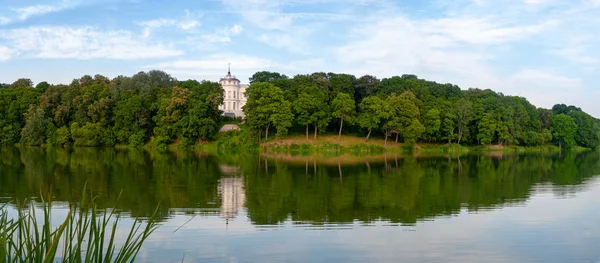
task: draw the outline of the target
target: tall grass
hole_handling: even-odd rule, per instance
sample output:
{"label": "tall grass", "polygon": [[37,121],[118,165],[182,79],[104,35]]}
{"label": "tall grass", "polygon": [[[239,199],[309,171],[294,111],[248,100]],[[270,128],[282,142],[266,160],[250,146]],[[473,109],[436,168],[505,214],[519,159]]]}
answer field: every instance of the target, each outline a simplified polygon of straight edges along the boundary
{"label": "tall grass", "polygon": [[[14,219],[8,215],[6,207],[0,208],[0,262],[89,262],[133,262],[141,248],[143,243],[153,232],[157,228],[157,224],[153,216],[145,223],[140,220],[135,220],[128,232],[127,237],[124,241],[116,238],[118,227],[120,220],[120,215],[113,209],[104,212],[97,207],[94,198],[86,199],[84,196],[80,202],[72,203],[64,221],[56,228],[52,228],[52,199],[41,200],[43,213],[41,219],[37,217],[35,205],[30,204],[25,208],[18,209],[17,215]],[[117,249],[117,242],[122,243]]]}

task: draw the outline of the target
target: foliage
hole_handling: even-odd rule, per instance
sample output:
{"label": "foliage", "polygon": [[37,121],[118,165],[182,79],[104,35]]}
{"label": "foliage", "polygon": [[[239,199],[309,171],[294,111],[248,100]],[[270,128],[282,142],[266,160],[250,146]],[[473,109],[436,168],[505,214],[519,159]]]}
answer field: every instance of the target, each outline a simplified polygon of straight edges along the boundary
{"label": "foliage", "polygon": [[248,124],[252,130],[261,134],[263,128],[265,131],[265,138],[268,139],[269,129],[271,126],[275,126],[277,130],[277,135],[283,135],[287,133],[287,128],[292,125],[293,115],[291,112],[291,104],[286,100],[284,98],[282,90],[272,84],[263,82],[259,82],[250,85],[246,90],[247,102],[244,106],[243,109]]}
{"label": "foliage", "polygon": [[40,108],[36,109],[31,105],[29,111],[25,114],[26,118],[26,123],[22,130],[21,134],[21,138],[20,142],[24,145],[37,146],[41,145],[46,142],[47,134],[55,132],[54,131],[51,126],[53,125],[51,119],[47,118],[44,110]]}
{"label": "foliage", "polygon": [[[315,139],[317,134],[336,131],[340,140],[342,132],[366,137],[367,142],[371,135],[384,136],[386,145],[389,135],[405,143],[422,142],[473,145],[541,146],[550,142],[560,145],[568,140],[568,144],[594,149],[600,145],[600,121],[574,105],[557,104],[550,109],[537,108],[523,97],[505,95],[488,89],[462,89],[455,85],[424,80],[409,74],[380,79],[370,75],[356,76],[346,74],[318,72],[290,77],[277,72],[260,71],[253,74],[246,92],[245,121],[249,124],[251,137],[255,142],[268,136],[274,126],[277,136],[305,132],[308,139],[312,127]],[[22,78],[9,85],[4,83],[0,89],[0,144],[54,145],[97,146],[118,144],[136,147],[149,143],[156,148],[166,149],[168,145],[176,144],[188,147],[214,140],[221,125],[226,122],[237,122],[223,117],[219,107],[223,102],[223,90],[217,82],[191,80],[179,81],[161,71],[154,70],[147,72],[140,72],[130,77],[119,76],[111,80],[101,75],[83,76],[67,85],[52,85],[43,81],[33,87],[32,80]],[[573,141],[563,135],[556,137],[555,118],[561,114],[571,117],[576,125]]]}
{"label": "foliage", "polygon": [[336,118],[340,119],[339,136],[341,136],[344,122],[345,121],[351,124],[353,123],[356,114],[355,103],[354,99],[347,93],[339,93],[332,102],[332,116]]}
{"label": "foliage", "polygon": [[552,127],[552,132],[553,136],[558,142],[561,148],[563,143],[568,147],[575,146],[575,140],[574,138],[576,134],[577,130],[577,125],[573,119],[573,118],[567,115],[560,113],[553,118]]}

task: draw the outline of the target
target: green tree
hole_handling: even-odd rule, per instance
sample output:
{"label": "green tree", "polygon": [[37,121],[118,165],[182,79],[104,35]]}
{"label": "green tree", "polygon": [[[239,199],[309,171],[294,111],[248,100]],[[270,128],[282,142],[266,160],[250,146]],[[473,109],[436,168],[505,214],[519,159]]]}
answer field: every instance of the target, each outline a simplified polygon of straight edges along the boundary
{"label": "green tree", "polygon": [[591,116],[584,112],[575,110],[568,113],[568,115],[574,120],[577,125],[577,131],[574,138],[576,143],[581,146],[589,148],[597,148],[600,143],[599,132],[600,134],[600,129],[598,121]]}
{"label": "green tree", "polygon": [[250,77],[250,84],[253,84],[259,82],[265,82],[272,83],[275,81],[282,79],[289,79],[286,75],[275,72],[264,71],[260,71],[255,73]]}
{"label": "green tree", "polygon": [[[287,101],[284,98],[282,90],[272,84],[263,82],[258,82],[250,85],[246,90],[247,101],[243,108],[246,120],[250,128],[258,132],[260,137],[261,132],[264,128],[265,134],[265,138],[268,139],[269,129],[274,123],[286,126],[288,122],[284,117],[294,116],[286,113],[285,114],[277,115],[282,110],[282,106],[284,106],[286,112],[289,108],[291,114],[291,107],[285,107]],[[292,119],[289,119],[289,123],[291,123]]]}
{"label": "green tree", "polygon": [[477,138],[479,140],[480,144],[489,144],[493,141],[496,130],[496,121],[492,115],[490,113],[486,113],[480,121],[478,125],[479,131]]}
{"label": "green tree", "polygon": [[467,126],[472,119],[473,118],[472,105],[470,102],[464,99],[462,99],[456,102],[456,113],[457,139],[457,144],[460,144],[462,138],[468,130],[468,126]]}
{"label": "green tree", "polygon": [[407,143],[412,144],[416,143],[417,140],[421,134],[425,132],[425,128],[420,122],[418,119],[413,119],[411,123],[408,127],[404,128],[403,135],[404,141]]}
{"label": "green tree", "polygon": [[343,126],[345,120],[351,123],[353,119],[356,112],[354,99],[347,93],[338,93],[334,100],[332,102],[332,109],[334,117],[340,119],[340,124],[338,136],[338,141],[341,137]]}
{"label": "green tree", "polygon": [[362,100],[359,106],[360,112],[358,117],[358,121],[359,125],[363,128],[368,129],[368,133],[366,137],[365,142],[367,142],[371,134],[373,128],[379,128],[386,119],[390,116],[388,104],[378,96],[369,96]]}
{"label": "green tree", "polygon": [[442,126],[442,122],[441,113],[439,109],[437,108],[433,108],[429,110],[428,110],[424,117],[423,118],[423,125],[425,126],[427,137],[430,142],[436,139],[436,135],[440,130]]}
{"label": "green tree", "polygon": [[46,140],[47,134],[53,132],[51,128],[52,123],[50,119],[46,117],[46,114],[44,110],[40,108],[35,108],[32,104],[28,111],[25,115],[26,119],[25,125],[22,130],[21,135],[21,144],[25,145],[36,146],[42,145]]}
{"label": "green tree", "polygon": [[33,81],[32,83],[31,79],[25,78],[21,78],[11,84],[9,87],[9,88],[13,88],[26,87],[33,87]]}
{"label": "green tree", "polygon": [[574,138],[577,131],[577,125],[573,119],[573,118],[565,114],[561,113],[553,117],[552,126],[552,133],[553,137],[557,140],[559,144],[559,148],[563,149],[562,148],[563,142],[567,147],[571,146],[575,144]]}

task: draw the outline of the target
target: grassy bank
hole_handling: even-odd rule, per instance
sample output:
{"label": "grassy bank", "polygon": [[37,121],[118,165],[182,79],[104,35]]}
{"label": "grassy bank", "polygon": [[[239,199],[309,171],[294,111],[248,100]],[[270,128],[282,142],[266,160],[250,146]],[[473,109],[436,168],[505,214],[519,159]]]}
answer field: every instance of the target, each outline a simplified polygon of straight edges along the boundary
{"label": "grassy bank", "polygon": [[[272,137],[260,144],[256,143],[256,138],[251,138],[247,126],[240,124],[240,130],[217,134],[215,141],[196,145],[193,149],[208,152],[237,152],[242,151],[249,152],[276,153],[296,155],[308,155],[337,156],[346,154],[360,156],[375,155],[385,153],[408,155],[426,155],[453,154],[458,155],[472,152],[477,153],[493,152],[508,153],[557,153],[561,151],[557,146],[550,144],[538,146],[496,145],[466,146],[455,144],[433,144],[425,143],[411,144],[397,143],[390,137],[386,143],[384,139],[379,137],[371,138],[366,142],[364,137],[353,135],[343,135],[339,139],[337,134],[328,134],[318,135],[315,140],[311,134],[308,139],[302,134],[287,135],[278,138]],[[579,152],[590,149],[580,147],[575,147],[567,150]]]}

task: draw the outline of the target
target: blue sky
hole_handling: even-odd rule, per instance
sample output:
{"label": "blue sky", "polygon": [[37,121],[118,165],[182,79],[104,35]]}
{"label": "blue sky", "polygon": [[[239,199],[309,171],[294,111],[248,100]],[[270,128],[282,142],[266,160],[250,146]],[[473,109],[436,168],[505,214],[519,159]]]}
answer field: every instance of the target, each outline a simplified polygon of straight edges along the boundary
{"label": "blue sky", "polygon": [[111,77],[159,68],[180,79],[203,79],[216,80],[227,72],[227,62],[232,64],[232,72],[245,82],[254,72],[262,70],[276,71],[291,75],[318,71],[374,75],[381,78],[410,73],[426,79],[457,84],[464,89],[471,87],[488,88],[510,95],[524,96],[537,106],[550,107],[556,103],[576,104],[595,116],[600,118],[600,33],[600,0],[505,0],[403,1],[381,0],[173,0],[169,1],[147,0],[0,0],[0,82],[10,83],[21,77],[31,78],[35,82],[67,83],[86,74],[101,74]]}

